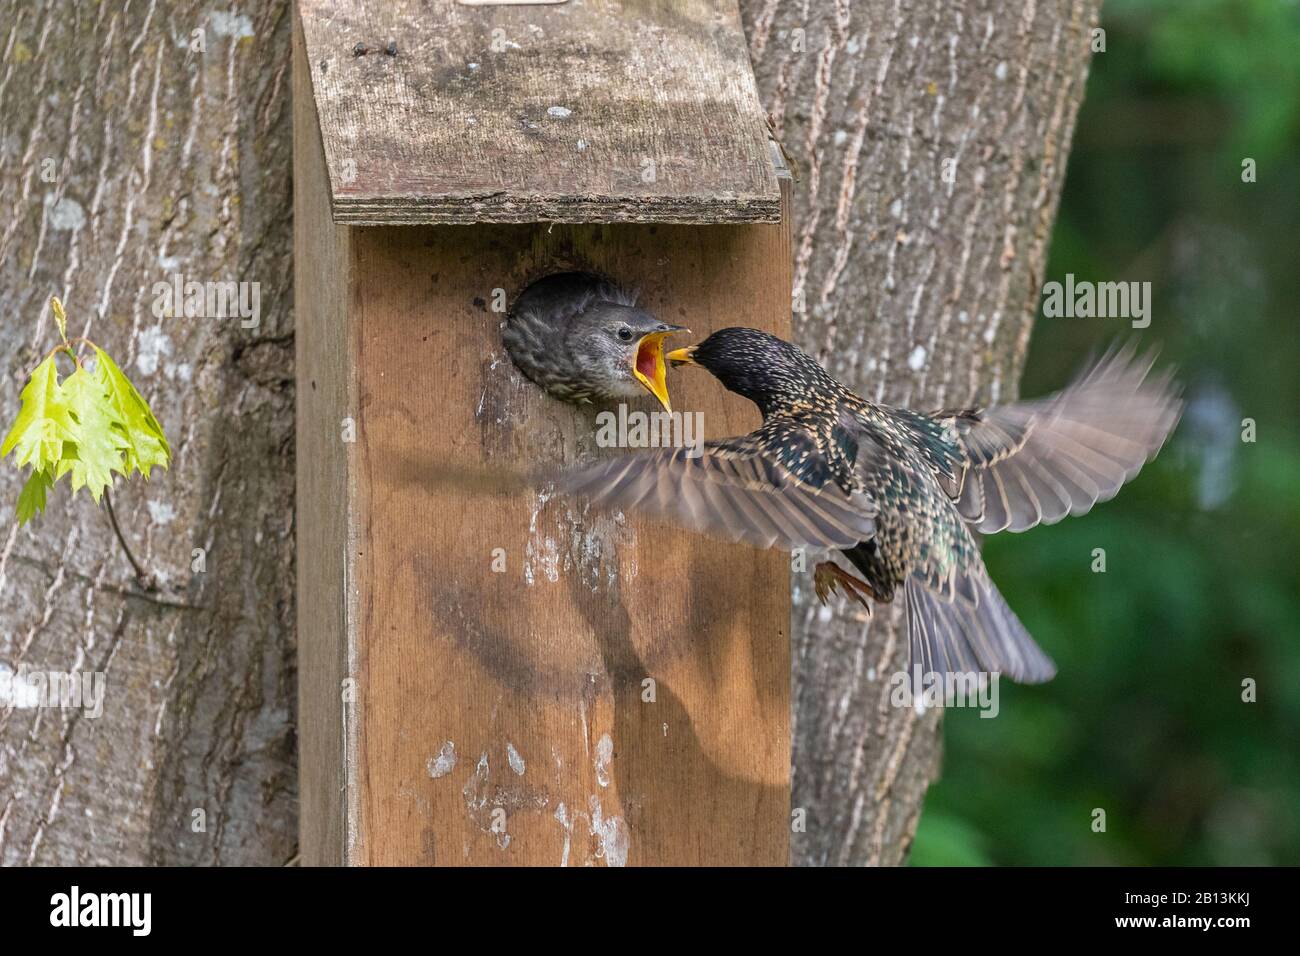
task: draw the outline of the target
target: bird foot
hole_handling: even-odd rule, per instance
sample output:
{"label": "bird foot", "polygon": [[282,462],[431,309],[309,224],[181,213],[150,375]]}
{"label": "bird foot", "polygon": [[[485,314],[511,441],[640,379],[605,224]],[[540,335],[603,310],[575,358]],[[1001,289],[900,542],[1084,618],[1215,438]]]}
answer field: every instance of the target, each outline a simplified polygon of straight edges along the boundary
{"label": "bird foot", "polygon": [[844,585],[846,596],[856,600],[870,615],[871,609],[865,598],[880,601],[879,597],[870,584],[845,571],[833,562],[825,560],[814,567],[814,582],[815,592],[822,604],[826,604],[830,594],[835,592],[840,584]]}

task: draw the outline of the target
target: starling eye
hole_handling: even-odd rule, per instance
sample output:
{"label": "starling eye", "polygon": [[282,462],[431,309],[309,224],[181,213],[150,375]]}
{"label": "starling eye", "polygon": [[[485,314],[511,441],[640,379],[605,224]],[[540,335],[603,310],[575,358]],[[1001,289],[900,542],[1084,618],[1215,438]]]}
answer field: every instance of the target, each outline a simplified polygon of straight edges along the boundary
{"label": "starling eye", "polygon": [[619,339],[626,342],[632,340],[633,334],[630,328],[626,327],[620,327],[617,333]]}

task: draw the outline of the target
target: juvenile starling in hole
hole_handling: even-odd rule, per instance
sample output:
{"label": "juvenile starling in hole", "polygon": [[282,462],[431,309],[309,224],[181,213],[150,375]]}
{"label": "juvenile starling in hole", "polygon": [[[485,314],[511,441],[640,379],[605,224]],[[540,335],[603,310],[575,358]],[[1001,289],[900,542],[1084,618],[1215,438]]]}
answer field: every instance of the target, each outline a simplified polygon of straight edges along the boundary
{"label": "juvenile starling in hole", "polygon": [[1136,355],[1131,347],[1112,350],[1061,392],[1036,401],[925,413],[868,402],[843,386],[796,346],[759,330],[726,327],[697,345],[668,353],[673,365],[697,365],[711,372],[726,388],[756,403],[764,419],[759,429],[747,435],[706,443],[704,455],[689,458],[683,449],[627,455],[569,472],[558,483],[565,491],[587,494],[599,505],[642,510],[690,527],[762,547],[841,550],[862,578],[827,561],[814,569],[815,589],[822,600],[840,584],[856,601],[890,602],[901,588],[907,611],[912,662],[926,673],[997,672],[1026,683],[1046,682],[1056,671],[990,581],[972,532],[1019,531],[1087,512],[1096,502],[1110,499],[1159,450],[1179,419],[1182,405],[1168,372],[1149,377],[1153,358]]}
{"label": "juvenile starling in hole", "polygon": [[532,284],[519,296],[509,314],[502,339],[515,365],[533,382],[558,399],[578,403],[634,398],[648,390],[668,412],[671,408],[666,385],[663,340],[670,333],[689,330],[663,322],[635,305],[636,296],[607,280],[588,272],[555,273]]}

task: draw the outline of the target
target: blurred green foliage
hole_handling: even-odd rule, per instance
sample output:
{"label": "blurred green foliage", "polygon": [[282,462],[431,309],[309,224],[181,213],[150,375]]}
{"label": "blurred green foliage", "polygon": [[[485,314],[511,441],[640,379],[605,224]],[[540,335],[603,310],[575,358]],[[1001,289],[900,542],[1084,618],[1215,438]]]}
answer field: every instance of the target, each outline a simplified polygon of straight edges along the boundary
{"label": "blurred green foliage", "polygon": [[[1108,50],[1095,56],[1070,163],[1046,279],[1150,280],[1154,298],[1151,328],[1134,332],[1123,319],[1037,319],[1022,393],[1031,396],[1059,388],[1089,353],[1120,337],[1161,346],[1161,360],[1177,364],[1190,405],[1170,447],[1114,500],[1077,520],[986,541],[987,562],[1011,605],[1060,667],[1059,677],[1041,688],[1001,684],[1001,713],[992,721],[956,708],[946,714],[943,776],[928,795],[911,857],[914,865],[1028,864],[1300,864],[1300,314],[1300,223],[1300,6],[1293,0],[1114,0],[1102,12]],[[1241,441],[1243,417],[1257,422],[1257,442]],[[1242,681],[1257,681],[1257,703],[1242,702]],[[1090,571],[1095,548],[1106,549],[1106,573]],[[1257,163],[1257,182],[1241,181],[1246,157]],[[1106,810],[1106,832],[1092,831],[1094,808]]]}

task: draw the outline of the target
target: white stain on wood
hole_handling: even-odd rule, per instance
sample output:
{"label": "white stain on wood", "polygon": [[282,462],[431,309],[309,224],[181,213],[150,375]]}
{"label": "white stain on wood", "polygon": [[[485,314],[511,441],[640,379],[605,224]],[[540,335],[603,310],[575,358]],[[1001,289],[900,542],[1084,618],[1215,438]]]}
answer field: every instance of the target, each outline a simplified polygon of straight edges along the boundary
{"label": "white stain on wood", "polygon": [[591,751],[590,744],[590,732],[586,708],[585,699],[579,699],[579,707],[580,721],[583,733],[584,752],[589,756]]}
{"label": "white stain on wood", "polygon": [[539,518],[553,494],[546,491],[538,491],[535,496],[535,500],[530,513],[529,528],[529,539],[525,546],[524,563],[524,573],[526,585],[532,586],[536,579],[535,568],[541,571],[550,582],[554,583],[558,581],[559,556],[554,538],[544,535],[539,529]]}
{"label": "white stain on wood", "polygon": [[524,551],[523,568],[526,585],[533,586],[544,578],[547,583],[559,583],[562,575],[576,574],[582,585],[594,593],[606,592],[616,596],[621,572],[624,582],[631,582],[637,575],[636,561],[629,561],[626,568],[620,568],[619,546],[635,540],[635,535],[622,514],[577,514],[567,506],[546,510],[554,495],[548,491],[535,492],[529,518],[529,534]]}
{"label": "white stain on wood", "polygon": [[604,817],[601,801],[597,796],[591,796],[590,801],[591,834],[597,838],[598,843],[597,858],[603,858],[608,867],[622,867],[626,865],[631,835],[623,818],[618,816]]}
{"label": "white stain on wood", "polygon": [[610,782],[609,769],[613,754],[613,742],[611,737],[607,732],[597,741],[594,765],[598,784],[603,788],[608,787]]}
{"label": "white stain on wood", "polygon": [[515,774],[522,776],[525,772],[526,766],[525,762],[512,743],[508,742],[506,746],[508,762],[511,769]]}
{"label": "white stain on wood", "polygon": [[572,828],[572,822],[568,815],[566,806],[562,801],[557,807],[553,817],[564,827],[565,834],[560,864],[563,868],[568,866],[571,848]]}
{"label": "white stain on wood", "polygon": [[589,797],[589,812],[570,810],[563,802],[558,805],[553,816],[565,832],[561,856],[560,867],[567,867],[570,863],[573,846],[572,836],[580,818],[586,818],[588,834],[594,839],[594,851],[585,861],[583,865],[591,866],[602,859],[607,866],[616,867],[626,866],[630,845],[630,830],[622,816],[606,816],[599,796],[593,795]]}
{"label": "white stain on wood", "polygon": [[472,816],[476,811],[482,810],[487,804],[487,788],[489,772],[488,754],[483,751],[474,771],[462,791],[467,807]]}
{"label": "white stain on wood", "polygon": [[430,757],[426,765],[429,777],[434,780],[449,774],[456,765],[457,760],[454,742],[449,740],[444,743],[437,757]]}

